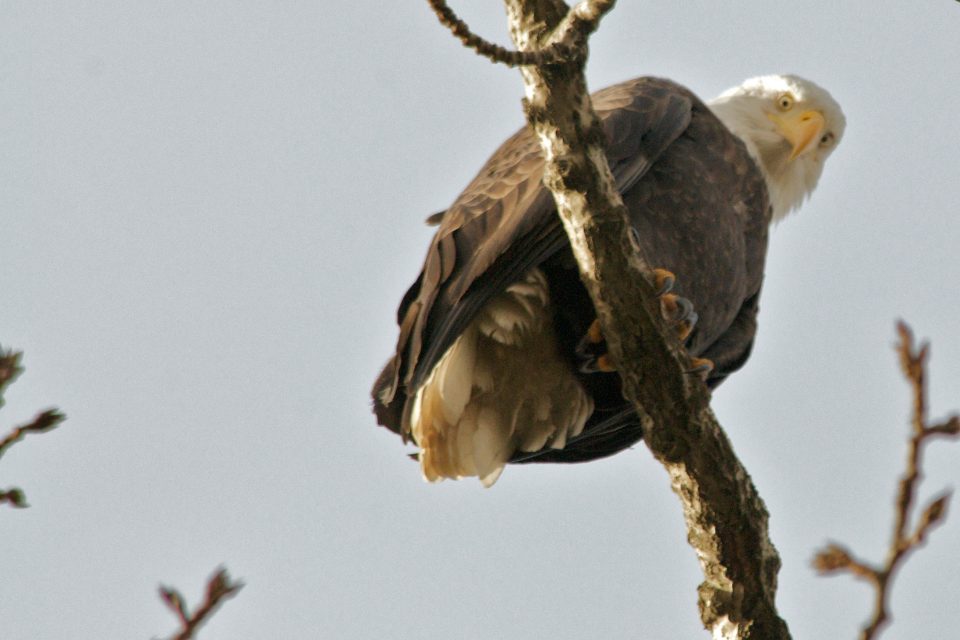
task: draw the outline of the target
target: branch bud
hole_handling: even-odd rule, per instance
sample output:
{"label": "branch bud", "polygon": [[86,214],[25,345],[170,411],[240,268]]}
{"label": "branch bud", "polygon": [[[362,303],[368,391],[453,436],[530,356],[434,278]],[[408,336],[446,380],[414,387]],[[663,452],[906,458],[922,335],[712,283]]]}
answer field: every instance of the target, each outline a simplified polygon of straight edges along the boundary
{"label": "branch bud", "polygon": [[6,491],[0,491],[0,502],[7,501],[14,507],[21,508],[25,508],[29,506],[26,501],[25,495],[21,489],[17,488],[13,488]]}
{"label": "branch bud", "polygon": [[925,431],[931,435],[940,435],[951,436],[949,437],[960,435],[960,416],[954,415],[949,418],[946,422],[927,428]]}
{"label": "branch bud", "polygon": [[922,539],[927,530],[938,523],[943,520],[946,514],[946,508],[951,494],[948,492],[941,495],[928,506],[922,515],[918,528],[919,537]]}
{"label": "branch bud", "polygon": [[812,566],[818,573],[823,574],[833,573],[842,570],[848,569],[852,563],[852,559],[847,551],[842,547],[836,544],[829,544],[824,550],[817,553],[812,562]]}
{"label": "branch bud", "polygon": [[189,618],[183,598],[176,589],[160,586],[159,591],[161,597],[170,609],[172,609],[183,621]]}

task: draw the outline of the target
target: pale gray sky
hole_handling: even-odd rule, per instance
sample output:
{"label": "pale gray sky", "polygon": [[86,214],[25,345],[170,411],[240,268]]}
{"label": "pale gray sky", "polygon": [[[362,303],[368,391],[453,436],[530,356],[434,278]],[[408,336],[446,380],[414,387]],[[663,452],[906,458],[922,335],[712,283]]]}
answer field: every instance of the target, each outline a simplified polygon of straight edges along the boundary
{"label": "pale gray sky", "polygon": [[[397,437],[374,425],[366,392],[395,342],[394,309],[417,272],[431,233],[422,218],[448,205],[496,146],[521,124],[519,75],[469,54],[437,23],[425,3],[234,2],[0,2],[0,240],[0,343],[24,350],[27,372],[10,390],[0,421],[4,428],[53,403],[70,415],[62,429],[18,444],[0,463],[0,486],[21,485],[33,506],[24,511],[0,510],[0,635],[6,640],[149,637],[171,632],[174,621],[154,593],[159,582],[177,585],[195,602],[208,575],[221,562],[248,585],[204,630],[202,638],[705,638],[694,606],[700,574],[665,474],[643,447],[589,465],[510,467],[491,491],[472,481],[426,485]],[[708,98],[754,74],[796,72],[827,87],[845,109],[849,128],[812,200],[773,233],[758,342],[751,362],[715,393],[714,406],[768,506],[773,538],[783,558],[778,603],[796,638],[853,638],[871,603],[868,587],[847,578],[818,579],[808,566],[815,549],[829,539],[844,541],[867,557],[880,558],[888,538],[895,479],[904,458],[908,396],[892,351],[894,318],[904,317],[933,342],[931,385],[934,416],[960,408],[958,105],[960,101],[960,4],[953,2],[682,2],[620,2],[593,40],[589,77],[593,89],[643,73],[671,77]],[[883,639],[949,638],[960,621],[960,506],[900,573],[892,603],[897,622]],[[923,496],[959,482],[958,446],[930,446]],[[457,2],[479,31],[506,41],[500,3]]]}

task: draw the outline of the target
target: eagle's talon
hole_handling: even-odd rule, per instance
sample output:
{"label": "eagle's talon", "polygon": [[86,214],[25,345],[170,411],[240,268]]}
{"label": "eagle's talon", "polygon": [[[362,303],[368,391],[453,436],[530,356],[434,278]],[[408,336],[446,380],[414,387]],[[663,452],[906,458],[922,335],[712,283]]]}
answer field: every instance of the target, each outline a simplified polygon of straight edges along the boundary
{"label": "eagle's talon", "polygon": [[691,311],[688,317],[678,324],[677,333],[680,342],[683,343],[689,338],[693,331],[699,318],[698,314],[694,311]]}
{"label": "eagle's talon", "polygon": [[610,373],[618,371],[613,364],[608,353],[604,353],[594,357],[592,356],[585,359],[581,362],[578,368],[580,372],[585,374],[604,373]]}
{"label": "eagle's talon", "polygon": [[653,268],[654,286],[656,290],[656,296],[662,296],[671,291],[676,281],[676,277],[674,273],[666,269],[660,268]]}
{"label": "eagle's talon", "polygon": [[606,341],[602,331],[598,317],[591,324],[586,333],[584,338],[592,344],[599,344]]}
{"label": "eagle's talon", "polygon": [[665,269],[653,268],[655,286],[659,287],[658,296],[660,305],[661,317],[673,326],[680,342],[685,343],[692,333],[700,316],[695,310],[692,301],[684,297],[671,293],[676,281],[675,274]]}
{"label": "eagle's talon", "polygon": [[688,299],[672,293],[667,293],[660,296],[659,300],[660,304],[661,314],[664,319],[672,324],[677,324],[686,321],[694,315],[695,315],[693,303]]}
{"label": "eagle's talon", "polygon": [[[660,292],[658,296],[662,316],[674,328],[680,342],[684,343],[692,333],[699,318],[692,302],[688,299],[669,292],[675,284],[676,276],[668,270],[658,268],[653,270],[655,284]],[[578,371],[586,374],[615,372],[616,370],[609,358],[606,342],[598,318],[595,318],[579,341],[575,349],[575,354],[578,361]]]}
{"label": "eagle's talon", "polygon": [[713,361],[705,358],[691,358],[690,364],[691,368],[686,370],[685,373],[698,375],[705,382],[715,366]]}
{"label": "eagle's talon", "polygon": [[614,365],[608,353],[605,353],[598,357],[596,361],[599,371],[608,373],[617,371]]}
{"label": "eagle's talon", "polygon": [[589,374],[596,373],[608,373],[616,371],[608,355],[606,342],[600,326],[599,319],[595,319],[578,343],[575,352],[580,363],[578,368],[580,372]]}
{"label": "eagle's talon", "polygon": [[578,359],[590,359],[594,358],[599,354],[605,353],[606,349],[605,338],[600,327],[599,320],[595,319],[581,338],[578,343],[575,349],[575,353]]}

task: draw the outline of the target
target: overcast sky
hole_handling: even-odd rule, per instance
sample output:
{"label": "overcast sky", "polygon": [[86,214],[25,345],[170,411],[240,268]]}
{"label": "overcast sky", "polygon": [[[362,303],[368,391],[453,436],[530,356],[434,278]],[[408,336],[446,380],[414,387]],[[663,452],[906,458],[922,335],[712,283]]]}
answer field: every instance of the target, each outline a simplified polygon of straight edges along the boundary
{"label": "overcast sky", "polygon": [[[222,562],[248,586],[205,627],[201,638],[646,638],[705,638],[695,607],[700,572],[666,475],[643,446],[587,465],[509,467],[490,491],[474,480],[426,485],[398,437],[374,425],[367,390],[396,342],[395,307],[420,266],[431,232],[421,220],[448,205],[499,143],[521,125],[519,74],[467,53],[435,20],[425,2],[0,2],[0,344],[25,351],[26,374],[8,391],[2,431],[53,404],[70,416],[61,429],[17,444],[0,462],[0,487],[22,486],[32,506],[26,510],[0,509],[0,636],[5,640],[148,637],[169,634],[176,626],[154,593],[159,582],[177,585],[195,602],[209,573]],[[828,87],[847,113],[848,130],[811,201],[772,233],[758,342],[751,361],[716,392],[713,405],[770,510],[772,537],[783,559],[778,603],[796,638],[854,638],[871,605],[869,588],[846,577],[816,578],[808,563],[826,540],[844,541],[866,558],[881,559],[888,540],[896,478],[905,458],[909,397],[891,349],[898,316],[932,341],[931,402],[934,417],[960,408],[959,264],[960,4],[952,0],[681,2],[620,2],[593,40],[588,74],[592,89],[645,73],[672,78],[707,98],[756,74],[792,71]],[[892,602],[895,623],[883,640],[954,637],[960,620],[960,504],[898,577]],[[924,499],[960,480],[960,445],[936,443],[928,448]],[[499,2],[455,2],[479,32],[507,41]]]}

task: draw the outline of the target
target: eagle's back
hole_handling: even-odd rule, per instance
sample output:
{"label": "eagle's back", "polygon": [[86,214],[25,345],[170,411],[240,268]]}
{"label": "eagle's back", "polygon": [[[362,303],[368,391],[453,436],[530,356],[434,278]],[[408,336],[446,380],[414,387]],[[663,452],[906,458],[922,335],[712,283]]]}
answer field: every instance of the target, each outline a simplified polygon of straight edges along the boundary
{"label": "eagle's back", "polygon": [[[574,347],[596,315],[580,280],[551,196],[541,183],[543,163],[537,143],[526,127],[506,141],[445,213],[431,243],[422,272],[401,303],[398,313],[400,332],[396,351],[373,387],[374,408],[380,423],[406,436],[412,400],[459,337],[469,329],[493,298],[537,268],[546,276],[552,327],[559,354],[596,406],[583,431],[560,448],[547,448],[538,454],[515,454],[516,461],[580,461],[614,453],[640,439],[639,425],[620,394],[617,374],[581,374],[574,365]],[[767,240],[769,210],[764,180],[743,146],[691,92],[667,80],[640,78],[600,91],[592,97],[608,138],[607,156],[640,241],[643,257],[650,266],[667,268],[678,275],[677,292],[694,303],[700,319],[688,345],[692,353],[713,359],[717,365],[711,381],[715,385],[744,362],[752,341]]]}

